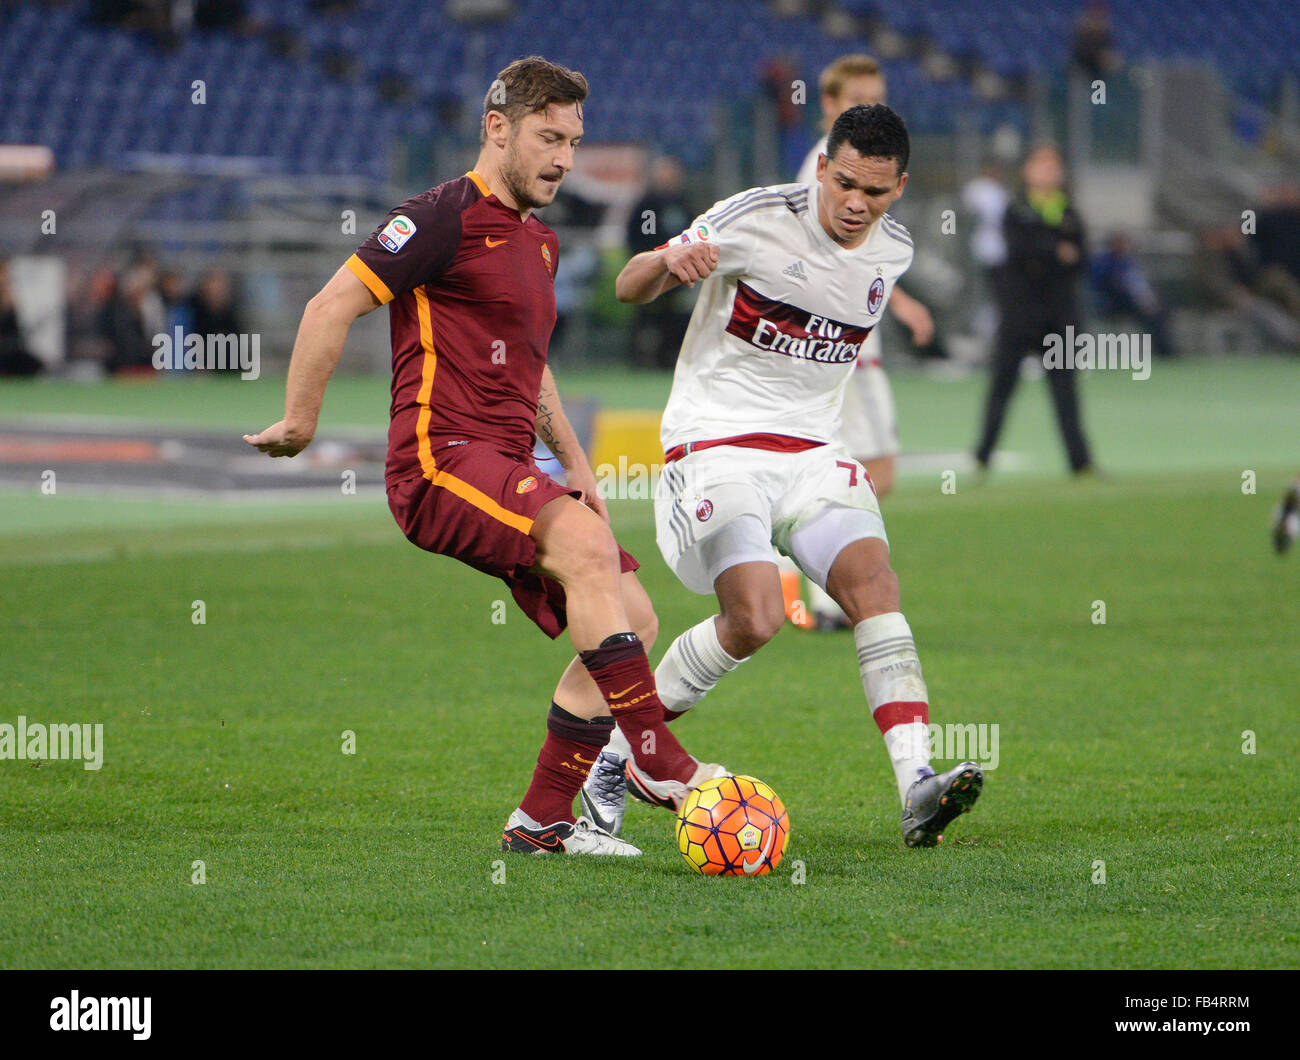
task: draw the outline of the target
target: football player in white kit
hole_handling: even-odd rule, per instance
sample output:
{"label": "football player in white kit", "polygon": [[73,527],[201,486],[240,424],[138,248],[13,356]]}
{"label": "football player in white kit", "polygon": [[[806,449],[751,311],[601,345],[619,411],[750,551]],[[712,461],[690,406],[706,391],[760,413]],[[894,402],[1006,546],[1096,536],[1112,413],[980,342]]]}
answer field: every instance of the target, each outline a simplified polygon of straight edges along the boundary
{"label": "football player in white kit", "polygon": [[[891,568],[885,528],[870,477],[837,437],[839,408],[849,376],[913,252],[906,230],[885,213],[906,186],[909,142],[903,121],[885,105],[852,107],[835,120],[815,182],[750,189],[717,204],[662,248],[634,256],[615,281],[619,301],[642,304],[681,284],[703,284],[679,357],[660,431],[666,460],[655,500],[658,547],[688,589],[717,596],[721,612],[677,637],[655,672],[666,721],[676,719],[777,633],[786,618],[773,545],[838,602],[852,619],[863,688],[894,767],[907,846],[934,846],[951,820],[973,806],[984,776],[972,761],[939,776],[929,767],[928,696],[909,626],[899,609],[899,583]],[[621,827],[626,790],[649,802],[658,802],[640,776],[625,740],[610,740],[580,793],[587,814],[613,832]]]}
{"label": "football player in white kit", "polygon": [[[881,360],[882,350],[879,330],[873,329],[846,387],[841,414],[841,440],[853,456],[867,468],[878,497],[884,498],[893,488],[899,444],[892,391]],[[824,68],[819,77],[819,94],[824,128],[828,132],[836,118],[852,105],[886,103],[887,86],[884,73],[876,59],[862,53],[841,56]],[[786,616],[803,629],[831,630],[848,626],[847,615],[816,582],[808,582],[806,607],[801,599],[801,577],[791,563],[781,562]],[[914,344],[924,347],[934,336],[933,318],[925,305],[897,288],[888,302],[892,315],[910,330]],[[820,157],[825,153],[827,138],[825,134],[806,155],[795,180],[802,185],[816,180]]]}

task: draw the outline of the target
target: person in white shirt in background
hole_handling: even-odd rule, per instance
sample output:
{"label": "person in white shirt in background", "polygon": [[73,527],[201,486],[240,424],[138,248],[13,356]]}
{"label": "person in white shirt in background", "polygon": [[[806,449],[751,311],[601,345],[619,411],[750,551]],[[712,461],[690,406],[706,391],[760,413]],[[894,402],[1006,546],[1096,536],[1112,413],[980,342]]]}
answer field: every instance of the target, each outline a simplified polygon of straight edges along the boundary
{"label": "person in white shirt in background", "polygon": [[1003,222],[1010,196],[999,165],[991,160],[982,167],[980,175],[972,179],[963,187],[961,197],[962,207],[975,219],[970,245],[971,256],[985,273],[994,296],[993,302],[982,303],[974,322],[974,332],[991,347],[997,328],[998,306],[1004,304],[1003,289],[1007,251]]}
{"label": "person in white shirt in background", "polygon": [[[892,393],[881,360],[881,342],[878,330],[872,332],[846,388],[841,416],[841,439],[852,455],[866,467],[880,499],[892,489],[895,477],[895,460],[899,447]],[[886,78],[878,62],[868,55],[850,54],[839,57],[820,73],[819,88],[824,130],[828,132],[837,117],[853,105],[886,103]],[[800,574],[788,558],[779,558],[787,617],[800,628],[827,630],[849,628],[849,620],[838,604],[820,587],[810,580],[807,584],[807,604],[802,599]],[[926,347],[934,336],[934,323],[927,307],[898,287],[894,289],[888,305],[895,318],[911,331],[913,344]],[[824,154],[828,137],[824,135],[807,155],[797,175],[797,183],[808,184],[816,179],[819,160]]]}

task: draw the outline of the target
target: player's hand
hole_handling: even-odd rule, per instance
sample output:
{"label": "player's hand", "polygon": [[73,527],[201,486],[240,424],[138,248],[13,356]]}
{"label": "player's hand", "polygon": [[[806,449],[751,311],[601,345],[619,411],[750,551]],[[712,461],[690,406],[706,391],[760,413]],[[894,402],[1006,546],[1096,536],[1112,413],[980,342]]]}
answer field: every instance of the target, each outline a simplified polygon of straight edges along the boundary
{"label": "player's hand", "polygon": [[588,465],[566,469],[565,480],[567,488],[580,490],[582,494],[581,501],[608,523],[610,519],[606,503],[600,493],[595,475]]}
{"label": "player's hand", "polygon": [[693,243],[689,244],[673,244],[665,250],[664,263],[670,274],[686,287],[691,287],[709,276],[717,266],[719,258],[718,247],[708,244]]}
{"label": "player's hand", "polygon": [[1080,259],[1080,251],[1077,245],[1070,242],[1062,241],[1057,244],[1057,256],[1060,262],[1068,266],[1076,264]]}
{"label": "player's hand", "polygon": [[912,298],[905,313],[896,313],[903,324],[910,329],[913,344],[918,347],[927,347],[934,338],[935,327],[932,315],[926,306]]}
{"label": "player's hand", "polygon": [[293,457],[306,448],[312,439],[315,431],[296,426],[290,426],[284,419],[254,435],[244,434],[243,440],[272,457]]}

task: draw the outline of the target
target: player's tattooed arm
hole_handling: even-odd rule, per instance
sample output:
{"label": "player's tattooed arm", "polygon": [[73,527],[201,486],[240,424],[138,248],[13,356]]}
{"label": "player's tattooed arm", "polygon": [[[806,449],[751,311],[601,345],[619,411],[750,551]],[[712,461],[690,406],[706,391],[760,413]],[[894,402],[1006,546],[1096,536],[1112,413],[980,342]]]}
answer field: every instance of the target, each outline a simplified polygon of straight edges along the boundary
{"label": "player's tattooed arm", "polygon": [[623,268],[615,282],[615,291],[618,301],[630,304],[643,304],[651,301],[680,284],[690,287],[709,276],[717,266],[719,255],[717,246],[698,243],[676,244],[636,255]]}
{"label": "player's tattooed arm", "polygon": [[582,491],[582,501],[608,521],[608,513],[598,489],[594,473],[573,429],[564,412],[551,370],[548,366],[543,373],[539,395],[536,425],[537,435],[565,469],[566,486]]}

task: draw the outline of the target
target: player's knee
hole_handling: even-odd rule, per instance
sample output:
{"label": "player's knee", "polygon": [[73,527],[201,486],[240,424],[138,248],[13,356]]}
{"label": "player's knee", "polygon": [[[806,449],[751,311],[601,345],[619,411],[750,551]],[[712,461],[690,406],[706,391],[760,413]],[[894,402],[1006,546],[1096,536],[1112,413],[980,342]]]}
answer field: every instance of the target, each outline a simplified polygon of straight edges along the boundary
{"label": "player's knee", "polygon": [[593,511],[563,498],[563,505],[547,518],[539,536],[538,563],[544,571],[564,584],[582,581],[617,579],[620,565],[618,546],[610,529]]}
{"label": "player's knee", "polygon": [[632,622],[634,630],[648,652],[654,644],[657,639],[659,628],[657,616],[651,608],[647,614],[634,617]]}
{"label": "player's knee", "polygon": [[784,603],[778,596],[774,601],[765,599],[745,603],[728,611],[724,618],[732,644],[739,652],[738,657],[747,657],[755,652],[773,638],[781,628],[785,620]]}
{"label": "player's knee", "polygon": [[651,600],[634,572],[625,572],[622,577],[624,607],[631,627],[648,651],[657,639],[659,628],[658,619]]}
{"label": "player's knee", "polygon": [[900,610],[900,583],[896,574],[888,564],[883,564],[864,573],[844,590],[846,612],[854,623],[876,615]]}
{"label": "player's knee", "polygon": [[568,558],[569,578],[617,578],[620,565],[619,549],[612,533],[606,525],[597,519],[595,525],[584,527],[569,539]]}

